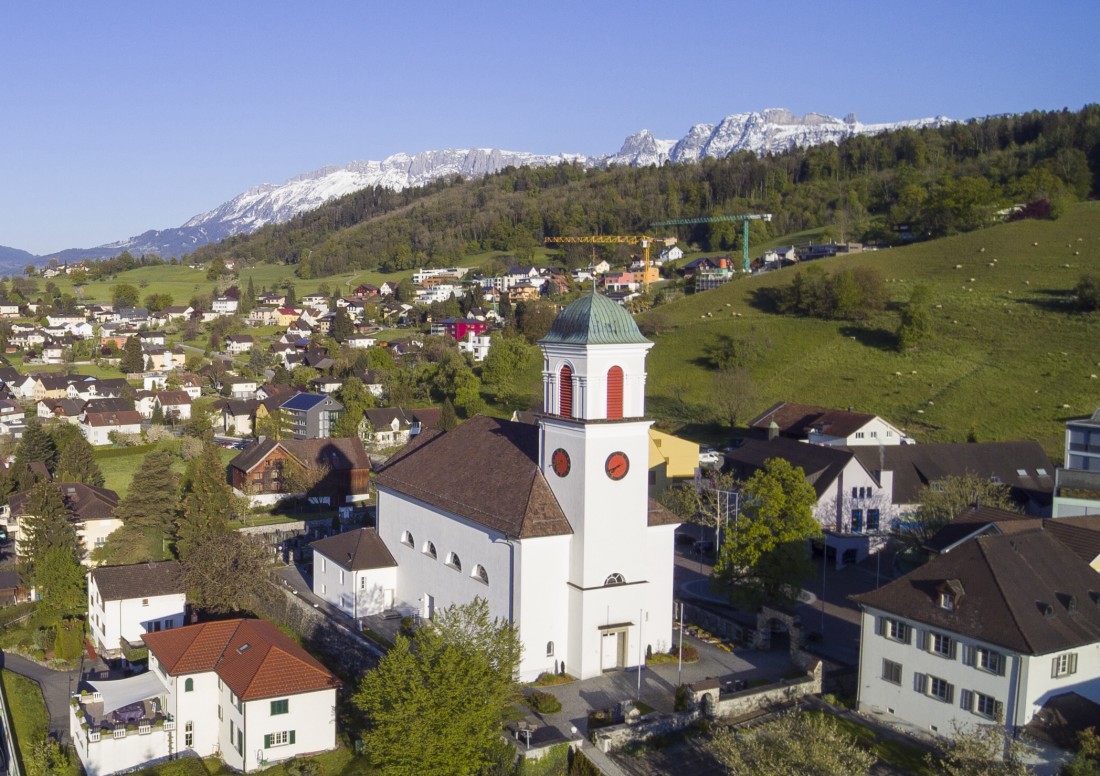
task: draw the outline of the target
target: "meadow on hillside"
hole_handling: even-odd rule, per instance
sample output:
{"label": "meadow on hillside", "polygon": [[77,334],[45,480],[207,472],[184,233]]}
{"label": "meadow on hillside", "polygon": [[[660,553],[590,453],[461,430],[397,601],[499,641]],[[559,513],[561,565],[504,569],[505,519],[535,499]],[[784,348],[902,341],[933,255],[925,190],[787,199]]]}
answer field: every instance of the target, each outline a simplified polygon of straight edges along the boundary
{"label": "meadow on hillside", "polygon": [[[867,266],[882,272],[893,305],[867,323],[818,320],[766,312],[757,301],[759,289],[789,284],[797,270],[791,268],[739,280],[715,290],[687,297],[656,309],[674,328],[658,335],[649,362],[649,411],[671,429],[690,427],[713,415],[714,370],[706,351],[720,338],[750,331],[765,339],[768,347],[750,369],[759,411],[780,400],[873,412],[891,420],[920,441],[965,441],[970,433],[979,440],[1034,439],[1055,459],[1062,459],[1065,420],[1089,414],[1100,405],[1100,314],[1079,314],[1067,305],[1071,290],[1085,271],[1100,271],[1100,202],[1079,203],[1058,221],[1021,221],[916,245],[823,260],[826,270]],[[931,289],[935,338],[918,352],[900,353],[894,348],[898,304],[905,301],[918,282]]]}

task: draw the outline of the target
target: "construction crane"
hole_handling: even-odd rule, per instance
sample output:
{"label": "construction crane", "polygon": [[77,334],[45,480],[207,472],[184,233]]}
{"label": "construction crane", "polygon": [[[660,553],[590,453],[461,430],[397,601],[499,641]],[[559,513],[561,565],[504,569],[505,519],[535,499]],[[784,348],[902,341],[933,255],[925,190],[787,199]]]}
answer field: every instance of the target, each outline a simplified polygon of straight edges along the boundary
{"label": "construction crane", "polygon": [[772,218],[772,214],[753,214],[704,217],[660,221],[651,223],[651,227],[658,227],[684,225],[692,225],[719,222],[741,221],[743,225],[743,268],[745,272],[750,271],[749,242],[749,221],[759,220],[770,222]]}
{"label": "construction crane", "polygon": [[641,245],[643,249],[643,259],[644,263],[643,280],[644,285],[648,287],[649,283],[658,278],[652,276],[650,266],[650,245],[655,242],[663,242],[663,239],[644,235],[624,236],[550,237],[544,238],[544,244],[622,244]]}

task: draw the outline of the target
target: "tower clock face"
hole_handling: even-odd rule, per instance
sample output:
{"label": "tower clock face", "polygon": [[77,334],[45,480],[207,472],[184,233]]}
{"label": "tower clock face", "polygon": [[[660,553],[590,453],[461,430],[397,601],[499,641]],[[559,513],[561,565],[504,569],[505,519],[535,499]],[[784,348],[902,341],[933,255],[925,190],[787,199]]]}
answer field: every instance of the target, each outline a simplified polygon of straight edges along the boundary
{"label": "tower clock face", "polygon": [[554,473],[563,478],[569,474],[571,467],[571,461],[567,452],[563,448],[558,448],[552,453],[551,460],[551,465]]}
{"label": "tower clock face", "polygon": [[627,474],[629,470],[629,459],[625,453],[618,451],[610,454],[607,459],[605,465],[605,471],[608,477],[615,481],[622,480]]}

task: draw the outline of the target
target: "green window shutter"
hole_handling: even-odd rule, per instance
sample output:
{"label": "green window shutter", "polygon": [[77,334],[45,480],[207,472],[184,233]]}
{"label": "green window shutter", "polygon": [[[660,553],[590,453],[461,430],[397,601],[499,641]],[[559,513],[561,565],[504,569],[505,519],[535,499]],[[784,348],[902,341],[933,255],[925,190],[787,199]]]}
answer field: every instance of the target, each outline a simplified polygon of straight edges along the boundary
{"label": "green window shutter", "polygon": [[271,736],[272,735],[268,734],[264,736],[264,749],[271,747]]}
{"label": "green window shutter", "polygon": [[290,729],[289,734],[289,741],[290,745],[295,743],[295,731]]}

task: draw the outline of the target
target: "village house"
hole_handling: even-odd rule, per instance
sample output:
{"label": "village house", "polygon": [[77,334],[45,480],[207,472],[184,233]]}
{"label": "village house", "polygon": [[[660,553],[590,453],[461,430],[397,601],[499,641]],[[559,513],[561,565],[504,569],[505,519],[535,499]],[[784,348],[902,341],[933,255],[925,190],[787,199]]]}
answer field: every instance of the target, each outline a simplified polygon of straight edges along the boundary
{"label": "village house", "polygon": [[251,352],[256,343],[255,338],[250,335],[231,335],[225,339],[225,350],[228,354],[235,355],[239,355]]}
{"label": "village house", "polygon": [[974,538],[881,588],[852,598],[861,606],[861,642],[858,683],[860,711],[883,718],[897,720],[940,735],[951,735],[956,726],[999,724],[1013,735],[1044,727],[1063,703],[1090,707],[1086,717],[1095,720],[1100,712],[1100,608],[1097,604],[1097,574],[1088,564],[1046,531],[1014,535],[996,534]]}
{"label": "village house", "polygon": [[343,405],[330,395],[301,392],[283,402],[279,408],[287,415],[291,433],[295,439],[321,439],[330,437],[334,426],[343,412]]}
{"label": "village house", "polygon": [[458,348],[460,352],[469,353],[474,362],[482,362],[487,358],[491,345],[491,336],[487,334],[478,335],[472,330],[466,332],[466,337],[458,342]]}
{"label": "village house", "polygon": [[359,436],[370,451],[379,451],[407,444],[411,438],[416,436],[426,429],[436,427],[440,416],[439,408],[427,408],[406,410],[401,408],[373,408],[365,410],[363,419],[359,424]]}
{"label": "village house", "polygon": [[[235,489],[248,496],[256,503],[273,503],[288,496],[305,497],[316,502],[336,506],[363,500],[368,497],[371,463],[360,440],[353,438],[337,438],[302,440],[290,439],[278,440],[262,438],[252,443],[231,460],[228,467],[230,482]],[[305,491],[295,490],[312,478],[317,480]]]}
{"label": "village house", "polygon": [[[897,512],[891,501],[891,472],[880,473],[869,469],[851,450],[819,445],[811,445],[778,436],[769,441],[749,440],[734,450],[724,454],[725,470],[733,473],[739,480],[744,481],[763,468],[769,459],[782,459],[803,471],[817,498],[814,515],[823,530],[826,556],[834,561],[837,567],[857,562],[882,548]],[[882,476],[881,481],[875,477],[876,472]]]}
{"label": "village house", "polygon": [[212,301],[212,312],[219,316],[235,315],[239,307],[239,301],[231,297],[223,296],[217,296]]}
{"label": "village house", "polygon": [[[118,495],[114,491],[77,482],[54,482],[54,486],[60,491],[83,548],[83,564],[91,567],[90,553],[105,543],[107,537],[121,525],[121,521],[113,516],[118,503]],[[0,511],[0,517],[7,529],[9,537],[14,539],[15,555],[21,555],[23,535],[22,527],[25,520],[31,516],[26,512],[30,491],[11,495]]]}
{"label": "village house", "polygon": [[19,317],[20,313],[18,304],[6,299],[0,299],[0,318],[15,318]]}
{"label": "village house", "polygon": [[316,541],[310,545],[313,551],[313,572],[312,589],[315,594],[354,619],[381,613],[394,607],[397,569],[396,561],[373,529],[361,528]]}
{"label": "village house", "polygon": [[134,657],[145,650],[142,634],[182,627],[185,619],[186,601],[186,585],[179,561],[165,561],[96,568],[88,573],[88,599],[87,620],[93,644],[100,655],[105,658]]}
{"label": "village house", "polygon": [[123,434],[139,434],[141,430],[141,415],[135,410],[99,412],[85,411],[80,424],[81,430],[88,442],[94,446],[101,446],[111,444],[110,434],[114,433]]}
{"label": "village house", "polygon": [[1066,421],[1064,453],[1064,466],[1057,469],[1052,513],[1055,518],[1070,515],[1100,515],[1100,408],[1088,417]]}
{"label": "village house", "polygon": [[820,445],[834,446],[889,445],[912,444],[913,440],[892,424],[874,415],[855,412],[851,409],[841,410],[784,402],[778,402],[748,422],[751,437],[759,439],[768,439],[779,436]]}
{"label": "village house", "polygon": [[218,756],[232,770],[250,773],[281,761],[336,748],[336,692],[341,683],[325,667],[269,622],[253,619],[236,619],[203,623],[142,635],[149,652],[149,671],[127,679],[90,682],[92,693],[81,694],[70,718],[70,734],[87,776],[102,776],[143,767],[187,753],[200,757]]}
{"label": "village house", "polygon": [[164,391],[157,394],[154,401],[154,407],[160,407],[161,411],[166,422],[175,424],[191,419],[192,399],[186,391]]}

